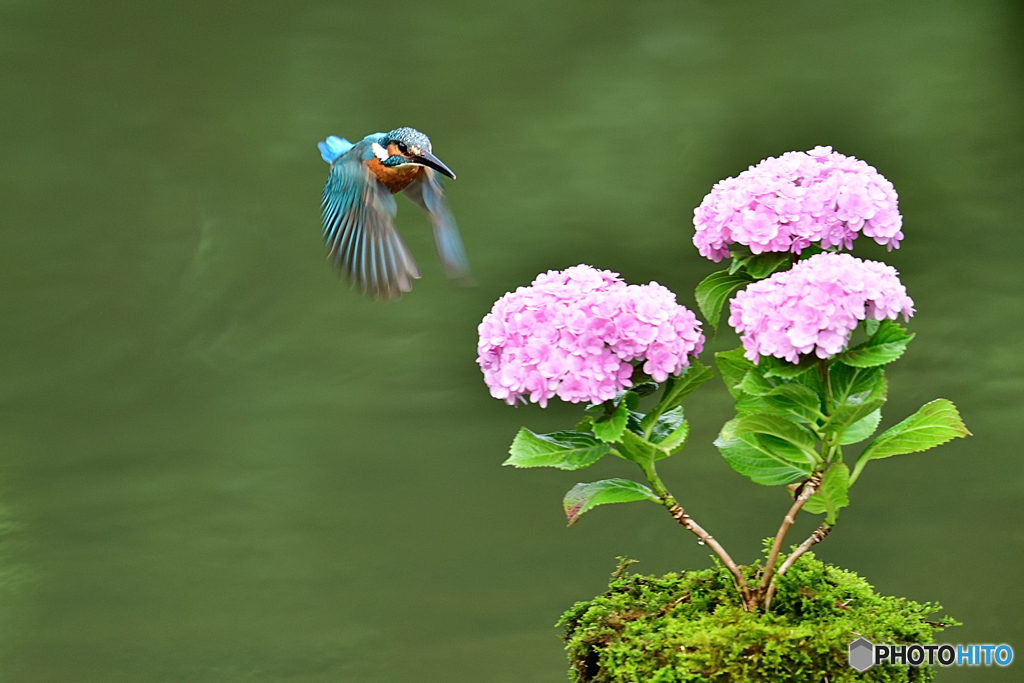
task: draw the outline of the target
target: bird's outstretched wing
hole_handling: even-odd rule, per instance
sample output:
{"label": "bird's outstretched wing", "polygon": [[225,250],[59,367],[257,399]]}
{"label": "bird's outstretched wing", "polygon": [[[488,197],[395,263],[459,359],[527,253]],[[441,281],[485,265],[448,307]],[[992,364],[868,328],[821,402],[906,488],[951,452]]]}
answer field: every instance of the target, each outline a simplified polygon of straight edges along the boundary
{"label": "bird's outstretched wing", "polygon": [[318,148],[320,149],[323,160],[331,165],[338,158],[354,146],[353,144],[346,139],[335,136],[329,136],[326,140],[318,143]]}
{"label": "bird's outstretched wing", "polygon": [[394,226],[392,219],[396,212],[395,200],[387,188],[380,183],[366,167],[357,151],[352,152],[335,160],[323,192],[322,211],[324,238],[330,250],[330,258],[354,287],[357,283],[364,292],[389,299],[401,297],[401,293],[411,290],[410,278],[419,278],[420,274],[413,258]]}
{"label": "bird's outstretched wing", "polygon": [[422,172],[405,188],[404,193],[427,213],[432,224],[437,252],[448,277],[462,280],[464,284],[472,284],[468,262],[455,220],[444,197],[438,173],[432,169],[424,167]]}

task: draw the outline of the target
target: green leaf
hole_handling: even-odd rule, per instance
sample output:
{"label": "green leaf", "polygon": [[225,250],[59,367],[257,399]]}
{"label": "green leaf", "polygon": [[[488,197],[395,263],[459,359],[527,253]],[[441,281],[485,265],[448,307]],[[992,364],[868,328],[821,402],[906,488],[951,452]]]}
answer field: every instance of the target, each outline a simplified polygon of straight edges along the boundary
{"label": "green leaf", "polygon": [[727,389],[735,399],[739,399],[745,393],[737,387],[744,379],[747,373],[756,366],[744,357],[744,349],[742,347],[726,352],[720,352],[715,354],[716,365]]}
{"label": "green leaf", "polygon": [[832,390],[833,401],[836,406],[852,401],[856,402],[856,396],[862,399],[874,390],[884,374],[883,369],[878,367],[866,368],[858,368],[844,364],[840,362],[834,362],[829,369],[829,383]]}
{"label": "green leaf", "polygon": [[850,475],[848,467],[843,463],[834,463],[825,474],[818,492],[810,497],[802,509],[813,514],[827,513],[826,524],[831,526],[835,524],[839,510],[849,505],[848,492],[850,485]]}
{"label": "green leaf", "polygon": [[679,377],[669,376],[665,382],[665,388],[660,401],[648,414],[644,426],[644,434],[649,426],[657,421],[662,415],[678,406],[681,402],[701,385],[713,376],[712,370],[694,359],[689,366],[685,368]]}
{"label": "green leaf", "polygon": [[773,408],[766,401],[759,397],[743,393],[736,401],[734,407],[737,413],[737,417],[741,417],[753,414],[774,413]]}
{"label": "green leaf", "polygon": [[522,428],[514,439],[510,449],[510,456],[503,464],[520,468],[543,467],[553,467],[565,470],[575,470],[589,466],[611,451],[611,447],[600,442],[591,435],[575,431],[562,431],[543,435],[537,434],[526,428]]}
{"label": "green leaf", "polygon": [[648,466],[660,457],[665,457],[665,455],[660,455],[656,446],[641,436],[631,431],[624,431],[620,443],[616,445],[616,452],[623,458],[639,464],[643,467]]}
{"label": "green leaf", "polygon": [[731,431],[728,436],[741,436],[748,434],[768,435],[785,441],[804,452],[811,462],[818,462],[821,458],[815,451],[816,440],[814,434],[804,427],[792,421],[780,416],[768,414],[752,414],[736,418],[728,423]]}
{"label": "green leaf", "polygon": [[570,526],[576,522],[582,514],[588,511],[597,505],[645,500],[660,502],[655,493],[646,486],[630,480],[616,478],[589,483],[578,483],[564,496],[563,505]]}
{"label": "green leaf", "polygon": [[641,425],[645,416],[644,414],[639,412],[630,410],[627,418],[626,429],[640,435],[644,434]]}
{"label": "green leaf", "polygon": [[904,352],[910,341],[914,338],[915,334],[907,334],[906,330],[896,322],[886,319],[881,322],[877,329],[867,341],[840,354],[837,359],[850,366],[865,368],[883,365],[898,359]]}
{"label": "green leaf", "polygon": [[659,450],[665,454],[657,459],[667,457],[679,451],[685,444],[688,438],[689,430],[688,422],[684,419],[676,429],[671,432],[660,441],[656,443]]}
{"label": "green leaf", "polygon": [[816,367],[820,359],[813,355],[805,355],[800,358],[800,362],[795,364],[782,359],[769,356],[762,356],[760,360],[759,366],[762,370],[765,378],[777,377],[791,379],[799,377],[813,368]]}
{"label": "green leaf", "polygon": [[[762,367],[752,365],[735,389],[760,400],[752,400],[748,397],[738,398],[736,408],[739,413],[763,412],[795,418],[799,421],[814,424],[819,418],[824,419],[821,409],[821,400],[818,394],[810,389],[802,382],[775,377],[765,377]],[[762,410],[755,410],[755,406],[760,406]],[[806,373],[810,376],[815,373]]]}
{"label": "green leaf", "polygon": [[649,430],[649,439],[653,442],[658,442],[677,427],[683,420],[683,408],[680,406],[677,407],[659,416],[652,412],[648,414],[642,419],[641,424],[642,431],[646,434]]}
{"label": "green leaf", "polygon": [[787,252],[769,252],[754,256],[745,262],[745,268],[748,274],[753,278],[757,280],[763,279],[769,276],[783,265],[790,263],[790,254]]}
{"label": "green leaf", "polygon": [[872,435],[877,428],[881,418],[881,413],[880,409],[876,409],[863,418],[846,427],[839,441],[840,445],[847,445],[857,443],[866,439]]}
{"label": "green leaf", "polygon": [[679,404],[702,384],[713,377],[713,371],[708,367],[692,359],[690,366],[684,369],[683,373],[677,377],[670,376],[666,381],[664,394],[658,406],[659,412],[663,413]]}
{"label": "green leaf", "polygon": [[714,332],[716,330],[724,303],[736,289],[752,282],[752,278],[740,273],[733,274],[728,271],[723,270],[711,274],[697,285],[695,292],[695,297],[702,313]]}
{"label": "green leaf", "polygon": [[924,405],[914,414],[880,434],[862,453],[858,459],[851,479],[855,481],[867,462],[896,455],[924,451],[947,442],[954,438],[964,437],[970,434],[953,403],[945,399],[937,399]]}
{"label": "green leaf", "polygon": [[797,383],[808,388],[817,396],[821,397],[825,395],[823,379],[819,372],[804,372],[793,378],[793,382]]}
{"label": "green leaf", "polygon": [[777,387],[760,397],[768,408],[767,412],[786,416],[814,425],[819,418],[824,419],[822,412],[821,397],[802,383],[788,382]]}
{"label": "green leaf", "polygon": [[650,395],[657,391],[659,387],[658,383],[651,381],[647,381],[634,385],[630,390],[639,397]]}
{"label": "green leaf", "polygon": [[616,442],[620,440],[625,430],[629,412],[626,401],[622,400],[612,413],[608,414],[607,412],[593,418],[592,428],[595,436],[602,441],[607,443]]}
{"label": "green leaf", "polygon": [[776,385],[765,378],[760,368],[753,366],[746,374],[737,386],[739,390],[754,396],[763,396],[773,390]]}
{"label": "green leaf", "polygon": [[745,267],[746,263],[750,261],[754,256],[748,247],[735,243],[729,246],[729,251],[731,259],[730,267],[728,273],[735,274]]}
{"label": "green leaf", "polygon": [[808,478],[813,471],[814,464],[805,451],[781,439],[767,435],[751,434],[736,436],[732,433],[731,422],[725,425],[715,444],[730,467],[739,473],[762,485],[785,485]]}
{"label": "green leaf", "polygon": [[631,389],[622,395],[620,402],[626,406],[628,410],[635,410],[639,407],[640,399],[639,395]]}
{"label": "green leaf", "polygon": [[882,367],[858,368],[837,362],[832,364],[829,374],[833,400],[833,409],[829,420],[823,427],[823,431],[836,434],[842,434],[855,423],[865,418],[884,404],[887,397],[887,385]]}
{"label": "green leaf", "polygon": [[648,422],[650,415],[644,418],[642,425],[644,431],[650,428],[650,441],[664,454],[656,454],[658,459],[672,454],[680,449],[685,443],[688,436],[688,425],[684,418],[683,406],[678,406],[659,417],[652,423]]}
{"label": "green leaf", "polygon": [[863,322],[865,331],[868,337],[871,337],[876,332],[882,322],[873,318],[866,318]]}

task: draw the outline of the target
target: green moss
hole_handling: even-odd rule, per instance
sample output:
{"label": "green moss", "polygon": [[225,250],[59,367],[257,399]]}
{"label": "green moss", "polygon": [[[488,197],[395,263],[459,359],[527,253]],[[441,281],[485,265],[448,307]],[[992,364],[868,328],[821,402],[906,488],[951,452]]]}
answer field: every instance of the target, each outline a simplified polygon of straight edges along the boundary
{"label": "green moss", "polygon": [[[558,625],[566,626],[566,646],[571,664],[570,679],[576,683],[642,683],[754,681],[820,682],[875,681],[933,681],[934,671],[931,667],[882,666],[859,673],[848,666],[848,644],[862,636],[875,643],[932,643],[936,632],[956,621],[930,622],[925,617],[942,609],[939,605],[877,595],[866,581],[853,573],[821,562],[808,552],[782,577],[769,614],[744,612],[729,572],[722,567],[656,577],[625,574],[625,562],[613,576],[608,592],[587,602],[580,602],[564,614]],[[742,568],[753,585],[760,578],[760,566]]]}

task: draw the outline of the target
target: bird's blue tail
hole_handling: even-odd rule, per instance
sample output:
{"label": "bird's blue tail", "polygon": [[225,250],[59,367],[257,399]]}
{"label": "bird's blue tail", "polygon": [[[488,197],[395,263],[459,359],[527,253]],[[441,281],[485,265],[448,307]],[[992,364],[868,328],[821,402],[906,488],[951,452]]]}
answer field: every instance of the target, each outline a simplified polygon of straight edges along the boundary
{"label": "bird's blue tail", "polygon": [[323,160],[328,163],[332,163],[339,157],[353,147],[354,145],[346,139],[333,136],[329,136],[326,140],[317,144],[318,148],[320,149]]}

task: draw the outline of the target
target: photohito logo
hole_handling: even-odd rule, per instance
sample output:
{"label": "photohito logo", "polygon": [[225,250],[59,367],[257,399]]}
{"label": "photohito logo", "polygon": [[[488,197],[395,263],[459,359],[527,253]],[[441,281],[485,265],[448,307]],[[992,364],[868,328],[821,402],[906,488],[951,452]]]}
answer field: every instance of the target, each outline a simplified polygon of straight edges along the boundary
{"label": "photohito logo", "polygon": [[1009,645],[1003,644],[997,645],[987,644],[964,645],[936,644],[922,645],[918,644],[902,645],[876,645],[862,637],[850,643],[848,660],[851,667],[860,672],[867,670],[873,666],[885,664],[917,666],[938,664],[942,666],[990,666],[994,664],[1000,666],[1008,666],[1013,660],[1013,650]]}

